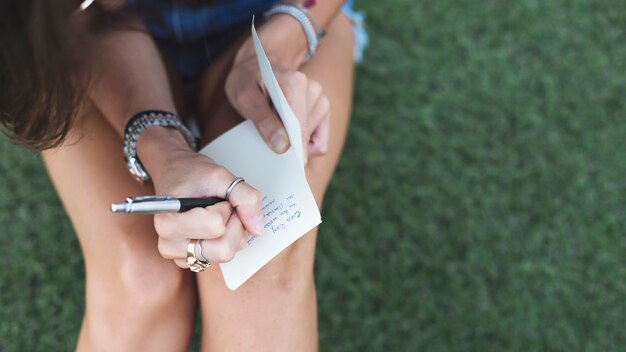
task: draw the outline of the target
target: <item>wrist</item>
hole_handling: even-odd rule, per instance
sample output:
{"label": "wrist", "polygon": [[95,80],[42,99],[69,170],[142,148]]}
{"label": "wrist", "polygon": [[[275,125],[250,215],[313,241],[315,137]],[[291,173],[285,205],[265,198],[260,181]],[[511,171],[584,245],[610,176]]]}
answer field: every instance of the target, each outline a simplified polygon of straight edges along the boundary
{"label": "wrist", "polygon": [[155,126],[145,130],[138,139],[137,144],[137,155],[145,169],[152,179],[158,179],[163,172],[167,169],[178,156],[185,153],[194,152],[189,145],[187,141],[180,131],[176,129],[160,126]]}
{"label": "wrist", "polygon": [[[184,125],[176,114],[169,112],[157,110],[145,110],[134,115],[126,124],[124,131],[124,145],[123,150],[127,165],[130,172],[139,182],[144,183],[150,181],[150,175],[143,164],[140,160],[137,149],[141,135],[151,128],[161,127],[173,129],[180,133],[185,139],[191,150],[195,150],[197,146],[195,139],[189,129]],[[152,132],[149,136],[153,136],[152,138],[162,137],[169,141],[173,141],[177,143],[173,135],[161,133],[157,130]],[[162,143],[153,143],[143,142],[141,146],[147,145],[152,146],[159,145]],[[161,153],[164,149],[157,150],[149,149]],[[154,141],[161,141],[161,138],[159,138]],[[148,153],[149,156],[154,153]]]}
{"label": "wrist", "polygon": [[[268,57],[272,63],[278,63],[281,67],[297,70],[306,57],[308,52],[308,43],[306,35],[300,23],[290,15],[280,13],[271,16],[262,25],[257,28],[257,33],[265,51]],[[251,37],[241,47],[235,59],[235,63],[248,60],[256,57],[254,46]]]}
{"label": "wrist", "polygon": [[279,3],[271,7],[265,14],[266,17],[270,17],[277,14],[284,14],[288,15],[300,23],[302,29],[305,34],[307,41],[307,54],[302,63],[305,63],[311,59],[315,54],[319,45],[320,40],[326,32],[320,28],[316,21],[306,7],[296,1],[284,1],[286,2]]}

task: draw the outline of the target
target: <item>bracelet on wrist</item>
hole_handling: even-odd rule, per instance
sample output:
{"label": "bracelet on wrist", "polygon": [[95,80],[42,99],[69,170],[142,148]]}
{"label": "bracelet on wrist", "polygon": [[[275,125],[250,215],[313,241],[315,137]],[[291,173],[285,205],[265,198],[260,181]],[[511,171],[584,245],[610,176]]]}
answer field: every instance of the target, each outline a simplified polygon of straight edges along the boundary
{"label": "bracelet on wrist", "polygon": [[127,123],[124,130],[124,144],[123,151],[127,166],[130,172],[139,182],[144,183],[150,181],[150,177],[137,156],[137,142],[142,132],[151,127],[159,126],[177,129],[184,137],[192,150],[197,150],[197,144],[195,139],[190,131],[182,122],[178,116],[170,112],[155,110],[149,110],[136,113]]}
{"label": "bracelet on wrist", "polygon": [[301,24],[306,36],[308,45],[307,48],[307,54],[303,62],[304,63],[310,60],[314,56],[320,41],[326,33],[317,23],[311,15],[306,7],[300,4],[293,4],[279,3],[270,8],[265,14],[266,18],[276,14],[281,13],[289,15],[296,19]]}

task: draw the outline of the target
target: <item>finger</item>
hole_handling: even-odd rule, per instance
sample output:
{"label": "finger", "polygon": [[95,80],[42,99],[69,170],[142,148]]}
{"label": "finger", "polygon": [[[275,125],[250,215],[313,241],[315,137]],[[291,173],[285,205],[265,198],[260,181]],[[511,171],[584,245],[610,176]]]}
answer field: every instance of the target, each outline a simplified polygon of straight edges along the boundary
{"label": "finger", "polygon": [[176,259],[178,260],[174,260],[175,264],[181,268],[184,269],[189,269],[189,265],[187,263],[186,259]]}
{"label": "finger", "polygon": [[[258,235],[262,234],[264,224],[261,209],[262,196],[260,192],[245,182],[239,182],[234,188],[230,194],[229,201],[232,207],[234,207],[246,230],[250,233]],[[206,195],[209,196],[225,197],[226,190],[236,178],[230,171],[220,166],[216,166],[207,179]]]}
{"label": "finger", "polygon": [[241,240],[238,247],[238,251],[239,251],[247,247],[248,247],[250,239],[255,236],[248,233],[246,233],[246,234]]}
{"label": "finger", "polygon": [[246,243],[249,236],[248,232],[246,232],[244,227],[240,219],[236,213],[231,216],[231,217],[227,225],[227,234],[223,237],[227,238],[232,248],[234,248],[236,252],[242,249],[242,243]]}
{"label": "finger", "polygon": [[235,209],[238,219],[242,222],[244,227],[247,232],[258,235],[262,234],[264,229],[264,222],[261,210],[262,206],[262,194],[245,182],[239,182],[232,191],[229,198],[229,202]]}
{"label": "finger", "polygon": [[231,215],[233,210],[231,206],[228,202],[221,202],[205,208],[194,208],[188,211],[181,213],[163,213],[154,215],[154,225],[157,232],[160,236],[167,238],[192,238],[205,239],[221,237],[224,233],[226,224]]}
{"label": "finger", "polygon": [[328,147],[330,131],[330,113],[328,112],[322,119],[311,137],[310,142],[308,146],[308,153],[310,157],[325,155],[328,151]]}
{"label": "finger", "polygon": [[329,117],[330,105],[328,98],[322,93],[322,88],[320,84],[315,82],[311,86],[312,94],[309,99],[316,99],[314,103],[309,108],[308,117],[311,134],[309,142],[306,146],[308,154],[312,156],[322,155],[326,152],[328,143],[330,123]]}
{"label": "finger", "polygon": [[[315,99],[310,97],[313,92],[312,85],[316,85],[306,78],[306,75],[300,72],[293,72],[287,79],[287,83],[283,85],[286,99],[299,122],[300,126],[303,149],[301,150],[305,151],[310,139],[310,134],[308,117],[308,100]],[[307,163],[307,153],[303,151],[303,159],[305,166]]]}
{"label": "finger", "polygon": [[247,235],[242,223],[237,215],[238,214],[233,214],[227,225],[226,235],[218,239],[206,240],[202,240],[202,256],[207,259],[211,260],[212,262],[223,263],[232,260],[239,249],[242,239],[246,238]]}
{"label": "finger", "polygon": [[189,239],[169,239],[160,237],[158,241],[158,248],[159,252],[163,258],[176,260],[177,259],[185,259],[187,246],[189,242]]}
{"label": "finger", "polygon": [[249,119],[253,122],[262,137],[269,147],[277,153],[283,153],[289,149],[289,139],[287,133],[278,116],[271,107],[269,98],[265,95],[260,87],[256,85],[250,85],[245,90],[236,95],[232,102],[233,106],[244,118]]}

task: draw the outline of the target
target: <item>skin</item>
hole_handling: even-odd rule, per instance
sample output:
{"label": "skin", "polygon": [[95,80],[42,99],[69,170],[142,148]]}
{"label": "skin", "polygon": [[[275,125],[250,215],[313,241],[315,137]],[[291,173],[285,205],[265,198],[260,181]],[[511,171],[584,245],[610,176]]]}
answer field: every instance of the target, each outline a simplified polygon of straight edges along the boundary
{"label": "skin", "polygon": [[[264,351],[317,350],[317,313],[313,266],[317,228],[280,254],[234,293],[227,289],[217,265],[198,275],[185,270],[186,246],[191,236],[203,239],[203,255],[216,263],[229,261],[241,247],[247,233],[257,233],[260,222],[260,193],[243,182],[231,194],[230,202],[177,214],[122,216],[108,212],[108,205],[129,195],[152,194],[171,194],[177,196],[221,196],[235,176],[209,159],[192,152],[178,131],[156,127],[148,129],[139,140],[138,154],[154,181],[153,185],[140,185],[130,176],[122,160],[121,138],[126,119],[138,111],[156,109],[178,112],[176,102],[182,94],[176,72],[167,70],[154,44],[138,24],[131,24],[140,30],[117,30],[106,33],[99,40],[99,77],[88,89],[88,100],[79,108],[81,116],[65,146],[42,153],[47,169],[78,235],[86,266],[86,309],[77,349],[89,351],[159,350],[176,351],[187,350],[199,302],[202,314],[202,351]],[[297,21],[279,14],[259,28],[259,34],[289,102],[301,122],[307,159],[306,174],[318,204],[322,204],[323,196],[340,154],[349,120],[352,91],[352,35],[349,22],[342,14],[336,15],[339,5],[330,3],[318,9],[319,22],[326,25],[328,33],[315,57],[303,66],[299,66],[306,49],[306,41]],[[241,121],[241,114],[254,121],[264,139],[279,152],[288,147],[288,141],[272,138],[285,132],[257,84],[260,78],[253,65],[250,39],[246,35],[230,47],[203,72],[198,95],[198,112],[205,143]],[[131,52],[119,48],[136,48]]]}

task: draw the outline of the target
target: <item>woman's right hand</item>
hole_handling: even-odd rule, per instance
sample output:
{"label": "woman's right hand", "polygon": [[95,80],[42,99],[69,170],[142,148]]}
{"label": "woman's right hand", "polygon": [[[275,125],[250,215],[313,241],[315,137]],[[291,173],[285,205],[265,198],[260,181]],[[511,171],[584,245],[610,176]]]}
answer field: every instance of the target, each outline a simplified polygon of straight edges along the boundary
{"label": "woman's right hand", "polygon": [[[233,258],[236,252],[247,246],[248,234],[259,235],[263,229],[263,218],[261,212],[261,193],[246,183],[240,181],[232,191],[227,202],[221,202],[205,208],[197,208],[181,213],[163,213],[154,215],[154,225],[159,237],[158,246],[159,251],[164,258],[174,260],[180,268],[189,268],[186,260],[187,246],[191,239],[202,239],[202,255],[213,263],[228,262]],[[158,160],[154,157],[155,143],[151,143],[152,149],[145,139],[143,146],[138,144],[138,151],[143,162],[152,178],[156,194],[180,197],[224,197],[228,187],[237,177],[223,167],[216,164],[209,158],[191,150],[184,144],[171,148],[164,154],[163,148],[158,151]],[[140,139],[157,138],[161,146],[164,141],[163,135],[158,139],[155,134],[168,133],[169,138],[176,138],[179,142],[182,138],[173,134],[179,131],[151,127]]]}

